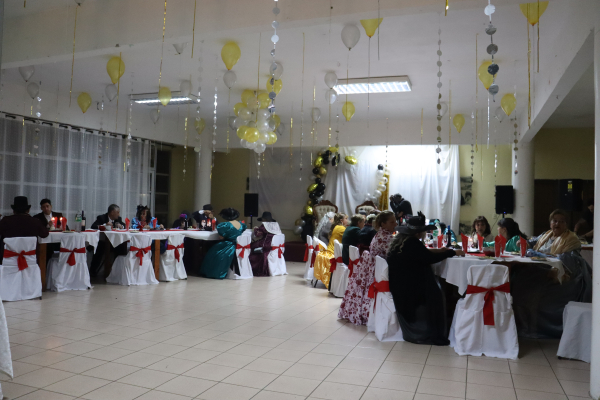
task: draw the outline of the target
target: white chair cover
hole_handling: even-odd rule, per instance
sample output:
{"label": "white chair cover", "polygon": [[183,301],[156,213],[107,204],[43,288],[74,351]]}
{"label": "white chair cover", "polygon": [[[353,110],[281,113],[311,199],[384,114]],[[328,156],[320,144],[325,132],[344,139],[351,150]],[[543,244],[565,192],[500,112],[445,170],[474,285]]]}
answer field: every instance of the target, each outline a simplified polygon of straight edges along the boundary
{"label": "white chair cover", "polygon": [[37,298],[41,298],[42,294],[41,272],[37,262],[35,253],[37,241],[37,237],[24,237],[20,238],[10,238],[4,239],[5,249],[16,253],[27,252],[34,252],[34,254],[24,256],[28,267],[22,270],[18,268],[18,257],[8,257],[4,256],[3,263],[0,267],[0,297],[4,301],[17,301]]}
{"label": "white chair cover", "polygon": [[[484,354],[489,357],[517,359],[519,348],[516,325],[511,303],[512,299],[510,293],[495,291],[493,304],[495,325],[484,325],[483,311],[485,299],[485,293],[467,294],[464,299],[459,300],[456,307],[450,332],[450,345],[460,355],[480,356]],[[481,266],[471,266],[468,271],[468,284],[484,288],[497,287],[509,281],[509,270],[506,266],[490,264]]]}
{"label": "white chair cover", "polygon": [[271,244],[272,249],[268,256],[268,265],[271,276],[285,275],[289,274],[287,272],[284,255],[285,249],[285,235],[281,234],[273,236]]}
{"label": "white chair cover", "polygon": [[[6,375],[11,378],[13,378],[13,369],[9,338],[7,323],[4,308],[2,304],[2,299],[0,299],[0,372]],[[3,399],[2,390],[0,386],[0,399]]]}
{"label": "white chair cover", "polygon": [[576,302],[571,301],[565,306],[563,314],[563,332],[557,353],[557,356],[572,359],[577,359],[589,363],[591,362],[591,343],[592,321],[592,304]]}
{"label": "white chair cover", "polygon": [[65,235],[61,240],[61,249],[71,250],[78,249],[83,249],[83,253],[73,253],[75,260],[75,265],[69,265],[68,260],[72,253],[60,252],[58,258],[53,258],[48,262],[47,273],[48,288],[53,291],[60,292],[67,290],[86,290],[91,288],[90,278],[87,263],[87,256],[85,250],[85,236],[81,235]]}
{"label": "white chair cover", "polygon": [[245,236],[248,235],[246,236],[251,236],[253,232],[253,229],[247,229],[241,234]]}
{"label": "white chair cover", "polygon": [[[183,261],[184,250],[183,246],[184,240],[184,235],[170,235],[167,239],[167,246],[177,248],[175,249],[167,249],[160,257],[159,280],[168,282],[183,279],[187,279],[187,275]],[[179,256],[179,260],[177,260],[176,253],[176,249]]]}
{"label": "white chair cover", "polygon": [[[392,295],[390,292],[377,292],[376,298],[371,299],[369,315],[367,326],[369,332],[374,332],[378,340],[383,342],[394,341],[403,341],[403,336],[399,322],[397,317]],[[389,270],[387,261],[377,255],[375,262],[375,268],[374,281],[377,282],[389,281]]]}
{"label": "white chair cover", "polygon": [[237,239],[236,254],[240,275],[238,275],[231,269],[229,269],[227,277],[229,279],[248,279],[253,278],[253,274],[251,265],[249,261],[249,256],[251,251],[250,246],[252,239],[250,235],[240,235]]}
{"label": "white chair cover", "polygon": [[337,239],[334,242],[334,258],[338,261],[336,266],[336,270],[332,273],[331,280],[331,287],[330,292],[336,297],[343,298],[345,294],[348,283],[348,279],[349,271],[348,267],[342,262],[339,261],[342,260],[342,244],[339,243]]}
{"label": "white chair cover", "polygon": [[314,278],[314,272],[312,264],[313,245],[313,241],[312,237],[307,235],[306,238],[306,243],[308,247],[308,252],[304,252],[307,253],[307,260],[305,264],[305,268],[304,279],[312,281]]}
{"label": "white chair cover", "polygon": [[131,248],[149,249],[143,256],[141,265],[137,252],[130,249],[127,255],[117,257],[114,263],[110,275],[105,279],[109,283],[124,285],[139,285],[158,284],[155,275],[151,259],[151,247],[152,241],[150,235],[137,234],[133,234],[131,238]]}

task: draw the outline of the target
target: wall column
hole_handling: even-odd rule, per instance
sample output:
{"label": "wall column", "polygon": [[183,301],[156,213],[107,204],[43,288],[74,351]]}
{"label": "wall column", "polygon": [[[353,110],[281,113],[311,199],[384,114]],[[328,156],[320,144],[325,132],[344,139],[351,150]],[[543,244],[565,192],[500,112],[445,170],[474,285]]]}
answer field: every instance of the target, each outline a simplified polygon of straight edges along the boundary
{"label": "wall column", "polygon": [[211,203],[211,176],[212,154],[212,146],[209,134],[205,133],[201,138],[201,151],[196,154],[195,194],[194,201],[195,211],[201,210],[203,205]]}
{"label": "wall column", "polygon": [[[515,191],[515,204],[513,217],[519,225],[521,231],[529,236],[533,236],[534,218],[534,188],[535,158],[533,142],[519,142],[517,145],[519,151],[512,150],[511,167],[512,184]],[[515,174],[515,161],[517,161],[517,168],[518,174]],[[514,159],[517,154],[517,160]]]}

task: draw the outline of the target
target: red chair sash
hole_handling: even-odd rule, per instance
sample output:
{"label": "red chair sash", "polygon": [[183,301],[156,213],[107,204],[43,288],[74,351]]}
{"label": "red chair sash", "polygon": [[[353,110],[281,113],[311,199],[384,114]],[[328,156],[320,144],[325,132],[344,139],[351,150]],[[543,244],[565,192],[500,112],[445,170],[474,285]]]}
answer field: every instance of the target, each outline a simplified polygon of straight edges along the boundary
{"label": "red chair sash", "polygon": [[278,246],[273,246],[272,245],[271,250],[273,250],[277,249],[278,253],[278,258],[282,258],[283,252],[283,251],[285,248],[285,244],[282,244]]}
{"label": "red chair sash", "polygon": [[484,302],[483,312],[484,320],[484,325],[495,325],[494,315],[493,302],[495,298],[494,292],[497,291],[506,293],[510,293],[510,284],[511,283],[507,282],[497,287],[487,288],[470,285],[468,285],[467,289],[466,294],[474,294],[485,293]]}
{"label": "red chair sash", "polygon": [[25,256],[34,255],[36,255],[36,250],[26,251],[22,251],[18,253],[8,250],[5,249],[4,252],[3,257],[6,258],[14,257],[18,257],[17,260],[18,269],[21,271],[29,267],[28,266]]}
{"label": "red chair sash", "polygon": [[[390,292],[389,281],[381,281],[379,282],[374,282],[370,285],[368,293],[368,297],[375,300],[378,293]],[[373,311],[375,312],[376,305],[376,301],[373,306]]]}
{"label": "red chair sash", "polygon": [[333,272],[337,269],[337,265],[338,263],[342,264],[343,262],[343,261],[342,257],[338,257],[336,260],[336,258],[332,258],[330,261],[330,273],[333,274]]}
{"label": "red chair sash", "polygon": [[76,248],[72,250],[60,247],[60,251],[62,253],[70,253],[67,260],[67,264],[71,266],[73,266],[76,264],[75,253],[81,254],[85,254],[87,249],[83,248]]}
{"label": "red chair sash", "polygon": [[350,258],[348,266],[349,270],[349,277],[351,277],[353,273],[354,268],[358,263],[360,259],[353,260],[351,259]]}
{"label": "red chair sash", "polygon": [[309,253],[310,250],[314,250],[314,248],[311,244],[310,247],[307,242],[305,245],[305,249],[304,262],[308,261],[308,257]]}
{"label": "red chair sash", "polygon": [[239,255],[240,258],[244,258],[245,251],[247,248],[250,252],[251,245],[249,244],[245,246],[239,245],[241,244],[236,244],[236,250],[241,250],[240,254]]}
{"label": "red chair sash", "polygon": [[312,254],[311,263],[310,268],[314,268],[314,265],[316,258],[317,253],[320,251],[320,246],[317,244],[314,248],[314,250]]}
{"label": "red chair sash", "polygon": [[177,261],[178,263],[180,260],[180,256],[179,249],[183,249],[184,247],[184,243],[179,244],[181,245],[175,246],[174,246],[170,244],[167,245],[167,249],[165,250],[174,250],[174,254]]}
{"label": "red chair sash", "polygon": [[141,266],[143,263],[143,259],[144,255],[148,253],[151,249],[151,246],[150,246],[143,248],[139,248],[132,246],[130,248],[130,252],[137,252],[135,256],[139,258],[139,265]]}

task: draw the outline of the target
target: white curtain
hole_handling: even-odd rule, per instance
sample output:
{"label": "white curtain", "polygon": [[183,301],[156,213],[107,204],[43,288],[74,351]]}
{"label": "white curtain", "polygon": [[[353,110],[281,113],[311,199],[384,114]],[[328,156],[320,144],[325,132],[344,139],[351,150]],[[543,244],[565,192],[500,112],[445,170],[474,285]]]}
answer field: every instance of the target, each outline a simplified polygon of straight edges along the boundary
{"label": "white curtain", "polygon": [[[458,146],[442,146],[441,161],[438,166],[435,150],[436,146],[387,146],[387,161],[390,172],[390,194],[400,193],[411,202],[414,214],[421,210],[428,218],[438,218],[449,224],[456,230],[459,225],[460,198],[459,155]],[[260,211],[272,211],[283,229],[292,229],[295,219],[299,218],[308,197],[307,188],[313,181],[309,179],[311,175],[310,152],[303,151],[303,173],[299,171],[300,158],[298,148],[294,150],[292,161],[293,168],[290,169],[290,150],[280,148],[267,150],[265,158],[260,167],[260,179],[257,179],[257,157],[253,157],[251,164],[250,192],[259,193],[259,203]],[[372,193],[375,188],[377,165],[386,163],[386,146],[371,146],[369,147],[344,147],[340,149],[342,161],[338,167],[326,166],[328,172],[324,181],[326,188],[324,198],[338,206],[339,210],[350,215],[354,213],[355,207],[363,202],[367,193]],[[342,159],[354,150],[359,161],[355,167],[348,164]]]}
{"label": "white curtain", "polygon": [[39,212],[39,200],[49,197],[55,211],[60,212],[70,221],[74,221],[76,214],[84,210],[90,226],[97,215],[105,213],[110,204],[119,204],[123,218],[135,216],[136,204],[153,205],[153,183],[154,169],[151,163],[154,150],[150,142],[132,141],[130,164],[127,172],[126,141],[121,136],[112,137],[64,126],[56,127],[5,118],[0,120],[0,214],[10,215],[14,197],[20,195],[28,196],[32,215]]}

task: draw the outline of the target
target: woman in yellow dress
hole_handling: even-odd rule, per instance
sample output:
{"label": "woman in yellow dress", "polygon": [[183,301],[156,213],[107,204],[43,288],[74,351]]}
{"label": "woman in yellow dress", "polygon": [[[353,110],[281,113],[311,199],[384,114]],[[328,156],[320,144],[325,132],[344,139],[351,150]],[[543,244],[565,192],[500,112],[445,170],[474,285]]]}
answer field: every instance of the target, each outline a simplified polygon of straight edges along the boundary
{"label": "woman in yellow dress", "polygon": [[334,256],[334,241],[337,240],[341,243],[344,232],[348,223],[348,218],[346,214],[340,213],[335,215],[333,223],[332,222],[330,237],[327,249],[319,252],[315,260],[314,267],[314,278],[323,282],[326,287],[328,287],[330,278],[330,261]]}

